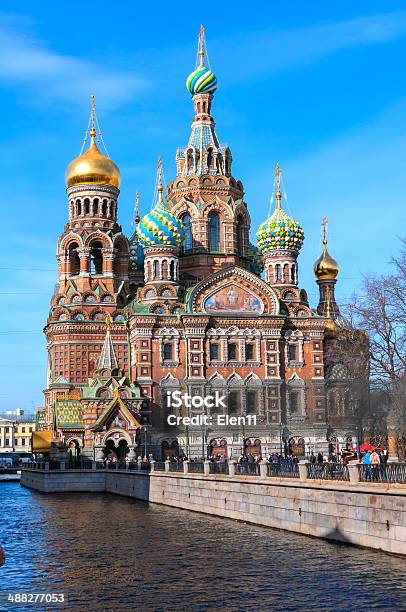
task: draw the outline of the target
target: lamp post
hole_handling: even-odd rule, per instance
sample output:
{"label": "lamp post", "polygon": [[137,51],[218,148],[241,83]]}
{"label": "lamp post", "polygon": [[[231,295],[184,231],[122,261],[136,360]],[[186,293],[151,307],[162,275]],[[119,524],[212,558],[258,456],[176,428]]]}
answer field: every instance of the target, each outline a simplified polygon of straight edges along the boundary
{"label": "lamp post", "polygon": [[147,435],[148,425],[146,424],[143,425],[144,437],[144,456],[147,457]]}

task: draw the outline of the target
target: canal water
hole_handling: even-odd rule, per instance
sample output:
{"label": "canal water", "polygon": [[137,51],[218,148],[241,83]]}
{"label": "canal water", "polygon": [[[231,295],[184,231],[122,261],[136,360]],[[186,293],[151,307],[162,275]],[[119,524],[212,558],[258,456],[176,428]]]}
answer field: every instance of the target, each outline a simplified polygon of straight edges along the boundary
{"label": "canal water", "polygon": [[[23,488],[17,483],[0,483],[0,542],[6,552],[6,563],[0,570],[0,592],[64,593],[68,603],[58,609],[81,611],[106,610],[178,611],[233,610],[304,611],[406,610],[406,564],[404,559],[382,553],[327,542],[290,533],[157,505],[150,505],[110,494],[42,494]],[[4,594],[0,610],[22,610],[16,605],[4,606]],[[42,605],[32,609],[56,609]]]}

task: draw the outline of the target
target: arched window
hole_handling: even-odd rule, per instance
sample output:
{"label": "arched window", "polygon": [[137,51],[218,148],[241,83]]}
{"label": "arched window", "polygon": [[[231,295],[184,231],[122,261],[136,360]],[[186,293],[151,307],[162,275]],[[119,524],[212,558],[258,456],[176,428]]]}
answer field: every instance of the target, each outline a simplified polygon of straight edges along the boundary
{"label": "arched window", "polygon": [[155,280],[159,275],[159,264],[158,260],[154,260],[153,265],[153,273]]}
{"label": "arched window", "polygon": [[165,343],[163,349],[163,357],[164,361],[168,361],[172,360],[172,344],[168,343]]}
{"label": "arched window", "polygon": [[79,199],[77,199],[76,204],[76,216],[80,216],[81,214],[81,200]]}
{"label": "arched window", "polygon": [[295,267],[294,264],[291,268],[291,283],[295,283]]}
{"label": "arched window", "polygon": [[84,203],[84,214],[87,215],[90,213],[90,202],[89,198],[85,198]]}
{"label": "arched window", "polygon": [[183,244],[183,253],[187,253],[191,251],[193,247],[193,239],[192,230],[191,217],[189,214],[185,214],[181,219],[182,223],[183,223],[185,232],[185,236]]}
{"label": "arched window", "polygon": [[93,216],[96,216],[98,212],[99,199],[98,198],[94,198],[93,200],[92,207],[92,212]]}
{"label": "arched window", "polygon": [[296,355],[297,353],[296,349],[296,345],[292,344],[290,345],[289,346],[289,361],[296,361]]}
{"label": "arched window", "polygon": [[215,212],[211,212],[209,215],[209,252],[220,252],[220,219],[219,214]]}
{"label": "arched window", "polygon": [[276,281],[280,281],[281,279],[281,265],[276,263],[275,270]]}
{"label": "arched window", "polygon": [[78,245],[75,241],[69,244],[68,250],[69,264],[69,269],[70,275],[74,276],[79,274],[80,270],[80,259],[77,251]]}
{"label": "arched window", "polygon": [[102,217],[107,217],[107,200],[103,200],[102,207]]}
{"label": "arched window", "polygon": [[101,242],[97,241],[91,244],[91,268],[90,273],[94,275],[99,275],[103,274],[103,259],[102,250],[103,246],[102,246]]}
{"label": "arched window", "polygon": [[176,279],[175,278],[175,263],[172,259],[170,262],[169,269],[169,278],[172,280]]}

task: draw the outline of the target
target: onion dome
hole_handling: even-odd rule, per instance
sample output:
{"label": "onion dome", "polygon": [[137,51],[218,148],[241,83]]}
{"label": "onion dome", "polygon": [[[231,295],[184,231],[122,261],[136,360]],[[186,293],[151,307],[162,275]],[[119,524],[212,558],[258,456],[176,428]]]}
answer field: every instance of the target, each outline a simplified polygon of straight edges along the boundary
{"label": "onion dome", "polygon": [[165,245],[179,247],[184,239],[184,228],[182,223],[170,210],[167,204],[163,199],[163,187],[161,183],[158,186],[158,201],[149,213],[143,217],[137,229],[137,235],[143,247],[158,246]]}
{"label": "onion dome", "polygon": [[205,53],[204,48],[205,45],[204,40],[204,29],[202,25],[199,34],[199,51],[198,53],[200,58],[198,67],[189,75],[186,82],[186,86],[189,92],[192,96],[205,93],[213,94],[217,87],[217,79],[212,71],[204,65],[204,57]]}
{"label": "onion dome", "polygon": [[323,253],[316,261],[313,268],[317,280],[335,280],[338,275],[339,271],[339,266],[337,262],[331,257],[327,250],[327,219],[325,216],[322,223],[323,229]]}
{"label": "onion dome", "polygon": [[204,66],[204,64],[200,64],[198,68],[189,75],[186,82],[186,86],[189,92],[192,96],[196,94],[208,93],[213,94],[217,87],[217,79],[212,71]]}
{"label": "onion dome", "polygon": [[109,158],[101,153],[97,146],[95,139],[96,137],[96,132],[93,128],[90,132],[90,145],[86,152],[71,161],[67,168],[65,176],[67,187],[86,184],[95,185],[107,185],[119,188],[120,184],[120,172],[116,164]]}
{"label": "onion dome", "polygon": [[304,238],[304,233],[301,225],[284,212],[281,207],[277,207],[271,216],[259,226],[257,233],[257,243],[259,248],[263,254],[276,250],[289,250],[299,252],[303,244]]}
{"label": "onion dome", "polygon": [[303,245],[304,237],[304,233],[301,225],[284,212],[281,205],[282,196],[281,187],[281,171],[279,165],[277,165],[275,174],[276,202],[276,208],[270,217],[259,226],[257,233],[257,243],[259,248],[263,254],[277,250],[289,250],[298,253]]}
{"label": "onion dome", "polygon": [[87,150],[82,154],[69,163],[65,175],[66,183],[67,187],[86,184],[95,185],[107,185],[119,188],[120,184],[120,172],[118,167],[108,156],[101,153],[96,144],[96,128],[97,122],[95,110],[94,96],[92,96],[91,115],[91,128],[89,133],[90,139],[90,144]]}

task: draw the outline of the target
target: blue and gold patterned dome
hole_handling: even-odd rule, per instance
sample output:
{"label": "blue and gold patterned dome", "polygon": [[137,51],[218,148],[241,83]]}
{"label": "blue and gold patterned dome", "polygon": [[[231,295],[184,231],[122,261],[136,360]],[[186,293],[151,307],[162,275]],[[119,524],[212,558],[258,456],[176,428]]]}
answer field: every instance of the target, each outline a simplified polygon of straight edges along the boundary
{"label": "blue and gold patterned dome", "polygon": [[284,212],[281,208],[276,208],[272,215],[264,222],[260,226],[256,234],[258,247],[265,254],[274,250],[290,250],[298,253],[303,245],[304,237],[304,233],[301,225]]}
{"label": "blue and gold patterned dome", "polygon": [[158,246],[165,245],[179,247],[184,239],[184,228],[182,222],[174,216],[163,199],[163,186],[159,183],[158,190],[158,201],[150,212],[143,217],[137,229],[137,235],[143,247]]}
{"label": "blue and gold patterned dome", "polygon": [[281,184],[281,169],[277,163],[275,175],[275,186],[276,208],[270,217],[260,225],[256,234],[257,240],[257,244],[262,253],[265,254],[277,250],[289,250],[298,253],[303,245],[304,238],[304,234],[302,226],[283,211],[281,203],[282,199]]}

